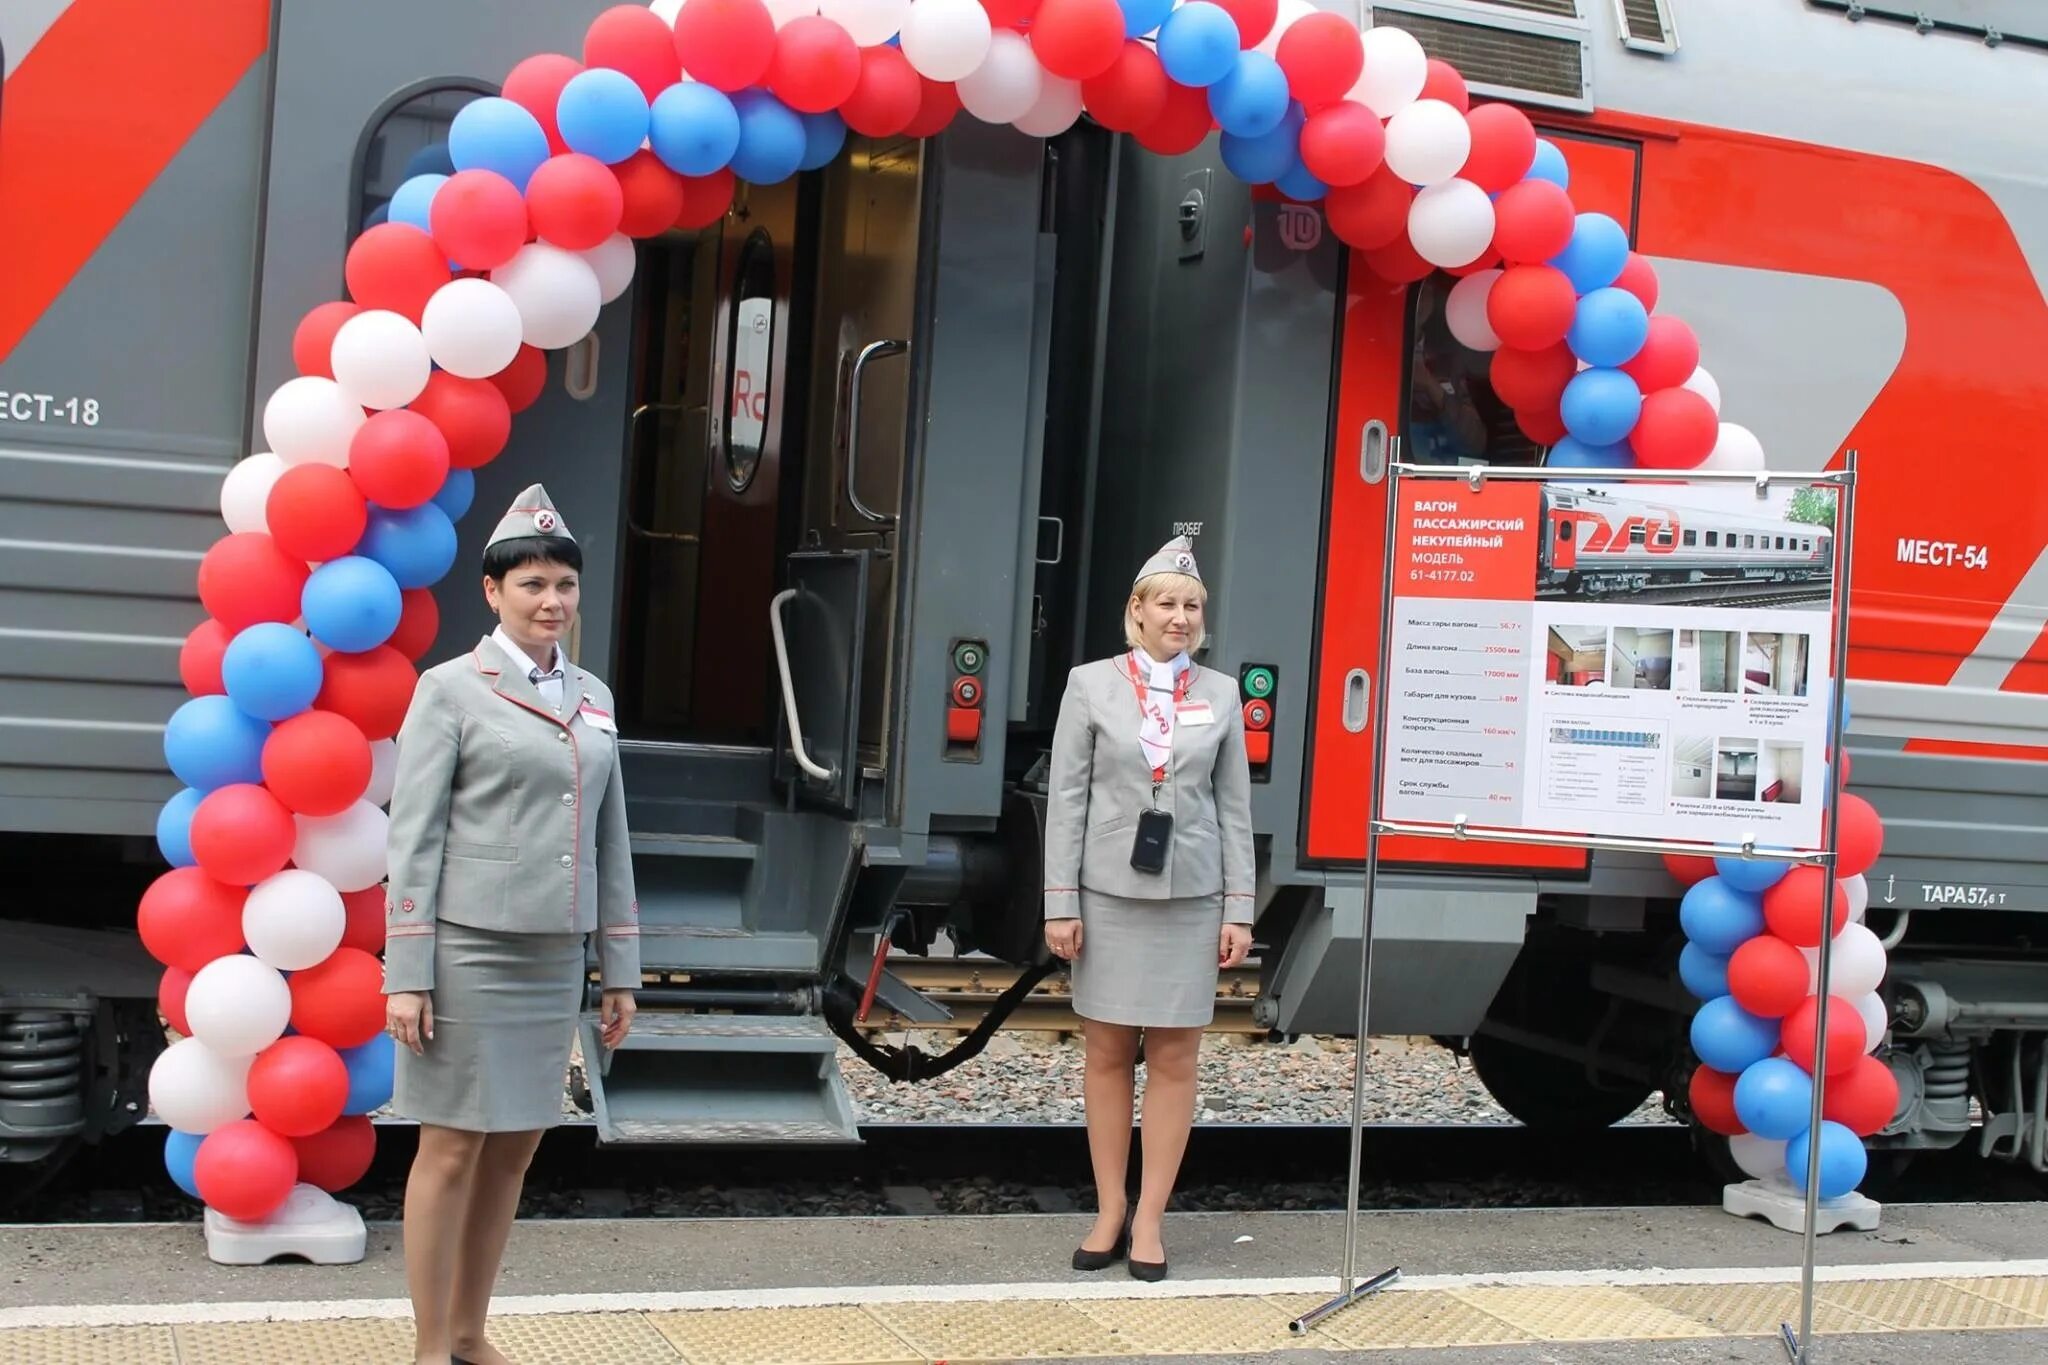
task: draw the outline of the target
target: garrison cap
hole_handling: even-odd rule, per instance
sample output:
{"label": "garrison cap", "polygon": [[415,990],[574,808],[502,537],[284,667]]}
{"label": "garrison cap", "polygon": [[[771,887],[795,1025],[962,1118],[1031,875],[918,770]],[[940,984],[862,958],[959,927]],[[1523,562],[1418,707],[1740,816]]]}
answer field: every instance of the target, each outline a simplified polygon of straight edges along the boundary
{"label": "garrison cap", "polygon": [[509,540],[538,536],[574,539],[543,486],[538,483],[530,486],[518,496],[495,528],[485,548]]}
{"label": "garrison cap", "polygon": [[1134,579],[1134,583],[1157,574],[1181,574],[1200,581],[1201,577],[1195,559],[1191,540],[1185,534],[1169,540],[1145,562]]}

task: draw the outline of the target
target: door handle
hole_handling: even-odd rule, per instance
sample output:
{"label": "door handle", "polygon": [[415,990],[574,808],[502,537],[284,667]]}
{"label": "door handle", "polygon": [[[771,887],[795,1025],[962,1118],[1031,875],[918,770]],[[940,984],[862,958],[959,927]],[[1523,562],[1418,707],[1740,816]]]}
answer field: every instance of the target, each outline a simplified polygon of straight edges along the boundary
{"label": "door handle", "polygon": [[859,351],[853,363],[849,386],[847,418],[847,460],[846,481],[848,501],[857,514],[871,522],[882,524],[895,523],[897,513],[881,513],[869,508],[861,499],[858,487],[859,477],[860,417],[863,374],[871,361],[908,352],[908,342],[903,340],[882,340],[869,343]]}

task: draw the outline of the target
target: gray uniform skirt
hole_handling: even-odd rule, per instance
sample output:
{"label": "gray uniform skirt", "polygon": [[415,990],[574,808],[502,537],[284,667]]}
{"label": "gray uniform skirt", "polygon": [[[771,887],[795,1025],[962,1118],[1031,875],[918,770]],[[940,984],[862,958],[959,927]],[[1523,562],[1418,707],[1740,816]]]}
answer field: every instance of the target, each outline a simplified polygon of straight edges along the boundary
{"label": "gray uniform skirt", "polygon": [[1079,894],[1082,940],[1080,952],[1071,965],[1074,1012],[1086,1020],[1139,1027],[1204,1027],[1212,1021],[1217,980],[1222,907],[1222,894],[1176,899],[1130,899],[1084,889]]}
{"label": "gray uniform skirt", "polygon": [[421,1123],[474,1132],[524,1131],[549,1128],[562,1122],[565,1077],[586,971],[585,936],[577,933],[505,933],[443,920],[437,924],[432,1012],[433,1038],[423,1041],[424,1056],[400,1045],[396,1053],[393,1101],[395,1113]]}

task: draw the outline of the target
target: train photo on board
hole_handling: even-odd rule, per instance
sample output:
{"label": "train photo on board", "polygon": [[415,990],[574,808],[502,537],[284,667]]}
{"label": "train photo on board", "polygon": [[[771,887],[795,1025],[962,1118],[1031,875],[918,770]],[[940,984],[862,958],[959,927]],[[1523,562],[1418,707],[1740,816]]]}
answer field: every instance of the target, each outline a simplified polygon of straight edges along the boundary
{"label": "train photo on board", "polygon": [[[1130,567],[1171,534],[1192,535],[1211,588],[1204,659],[1259,705],[1251,801],[1259,854],[1256,1023],[1279,1036],[1354,1032],[1389,460],[1534,466],[1547,456],[1446,321],[1447,277],[1393,285],[1335,238],[1320,210],[1228,174],[1215,140],[1161,157],[1086,119],[1046,140],[963,116],[935,139],[852,137],[828,165],[737,194],[729,212],[638,241],[632,291],[560,356],[474,494],[488,508],[544,477],[587,560],[574,653],[614,684],[648,982],[634,1033],[580,1097],[605,1142],[849,1144],[860,1134],[835,1053],[842,1045],[901,1079],[946,1068],[870,1042],[861,1012],[915,1026],[947,1013],[888,966],[941,940],[1042,974],[1040,867],[1050,736],[1069,668],[1117,650]],[[2028,443],[2048,422],[2048,214],[2037,130],[2048,123],[2048,18],[2032,5],[1916,0],[1942,24],[1819,0],[1394,0],[1326,9],[1406,29],[1562,150],[1576,206],[1622,223],[1772,469],[1815,470],[1860,452],[1849,628],[1850,784],[1886,822],[1867,914],[1889,950],[1887,1062],[1902,1100],[1871,1146],[1897,1155],[1958,1145],[2048,1168],[2048,469]],[[0,1194],[146,1117],[164,971],[138,942],[136,903],[165,865],[154,822],[181,785],[164,767],[199,559],[219,535],[223,476],[262,447],[261,400],[290,375],[298,320],[341,292],[344,255],[412,174],[442,163],[451,119],[532,52],[571,51],[608,0],[225,0],[171,17],[99,0],[11,0],[0,11],[0,570],[0,866]],[[1679,886],[1651,857],[1389,838],[1381,846],[1371,1029],[1451,1046],[1520,1121],[1563,1132],[1619,1121],[1656,1091],[1685,1120],[1692,1001],[1677,979]],[[1834,548],[1825,523],[1670,524],[1627,485],[1600,499],[1560,493],[1546,511],[1546,576],[1566,594],[1810,576]],[[489,630],[475,594],[447,593],[430,664]],[[461,524],[457,565],[477,564],[489,517]],[[118,148],[81,193],[78,147]],[[155,25],[146,51],[102,40],[131,22]],[[1725,651],[1700,669],[1771,669]]]}
{"label": "train photo on board", "polygon": [[1759,583],[1808,583],[1832,579],[1834,558],[1833,505],[1817,488],[1804,501],[1794,498],[1795,509],[1826,520],[1819,522],[1676,507],[1674,498],[1653,495],[1620,496],[1601,490],[1552,487],[1542,492],[1537,590],[1541,596],[1590,597],[1685,585]]}

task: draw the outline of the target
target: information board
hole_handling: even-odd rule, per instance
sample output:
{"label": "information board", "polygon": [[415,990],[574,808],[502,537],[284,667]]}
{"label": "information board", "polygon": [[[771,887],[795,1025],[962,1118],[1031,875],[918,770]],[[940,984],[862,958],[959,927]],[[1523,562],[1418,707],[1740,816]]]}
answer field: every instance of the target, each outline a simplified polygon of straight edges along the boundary
{"label": "information board", "polygon": [[1408,479],[1397,484],[1382,819],[1556,833],[1820,849],[1832,648],[1836,490],[1826,485],[1591,483]]}

